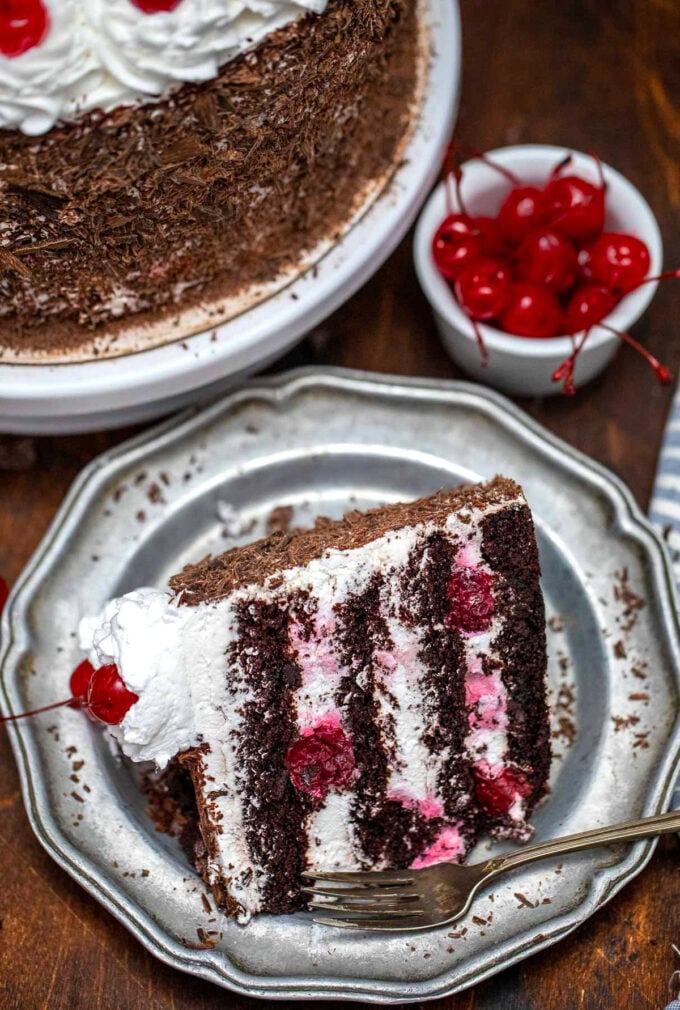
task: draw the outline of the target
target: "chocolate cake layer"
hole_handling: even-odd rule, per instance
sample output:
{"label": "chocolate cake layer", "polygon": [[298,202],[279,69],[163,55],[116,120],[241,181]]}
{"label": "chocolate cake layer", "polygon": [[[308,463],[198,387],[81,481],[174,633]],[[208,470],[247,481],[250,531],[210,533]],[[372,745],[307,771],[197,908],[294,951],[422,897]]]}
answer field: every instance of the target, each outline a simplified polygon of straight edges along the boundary
{"label": "chocolate cake layer", "polygon": [[302,566],[319,557],[327,550],[350,550],[362,546],[392,530],[405,526],[443,521],[452,511],[465,507],[480,508],[513,500],[522,490],[514,481],[498,476],[488,483],[464,485],[458,488],[443,490],[433,495],[411,502],[385,506],[364,512],[348,512],[340,521],[320,517],[312,529],[294,529],[275,533],[265,538],[186,567],[170,580],[171,589],[180,596],[181,604],[193,606],[204,601],[221,599],[240,586],[259,585],[279,570]]}
{"label": "chocolate cake layer", "polygon": [[122,319],[156,320],[160,311],[168,312],[227,296],[273,278],[298,262],[303,252],[335,234],[351,216],[365,187],[390,169],[412,118],[417,60],[416,0],[331,0],[323,15],[310,15],[269,35],[260,45],[226,65],[212,82],[184,86],[156,103],[91,113],[72,123],[58,125],[40,139],[0,130],[0,347],[59,350],[85,343],[98,328]]}
{"label": "chocolate cake layer", "polygon": [[532,788],[528,810],[529,814],[544,793],[551,761],[551,747],[547,700],[544,683],[546,662],[545,606],[540,587],[540,566],[533,522],[529,508],[525,506],[511,515],[501,513],[489,516],[482,521],[483,555],[491,567],[505,576],[500,604],[508,615],[502,630],[493,644],[498,654],[502,679],[508,693],[509,755],[518,767],[525,769]]}

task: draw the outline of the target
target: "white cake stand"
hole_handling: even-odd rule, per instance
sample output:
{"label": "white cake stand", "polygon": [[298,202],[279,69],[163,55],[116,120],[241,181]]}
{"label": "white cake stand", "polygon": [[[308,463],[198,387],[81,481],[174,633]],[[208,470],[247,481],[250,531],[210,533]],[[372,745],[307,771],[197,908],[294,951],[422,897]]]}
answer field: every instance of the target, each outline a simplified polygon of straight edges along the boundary
{"label": "white cake stand", "polygon": [[189,338],[121,357],[60,364],[0,363],[0,432],[36,434],[72,433],[111,428],[150,419],[214,396],[231,383],[275,360],[344,302],[375,273],[405,235],[436,178],[457,112],[461,64],[461,39],[458,0],[428,0],[432,49],[420,115],[399,168],[384,191],[358,219],[346,234],[316,265],[277,293],[220,326],[210,328]]}

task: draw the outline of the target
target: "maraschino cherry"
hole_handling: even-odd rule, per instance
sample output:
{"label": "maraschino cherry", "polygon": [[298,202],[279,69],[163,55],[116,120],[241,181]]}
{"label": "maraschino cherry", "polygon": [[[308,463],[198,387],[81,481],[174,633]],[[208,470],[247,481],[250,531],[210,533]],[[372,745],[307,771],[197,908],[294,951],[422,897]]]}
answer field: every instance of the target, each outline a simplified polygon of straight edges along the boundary
{"label": "maraschino cherry", "polygon": [[605,286],[596,284],[587,284],[577,289],[570,298],[565,311],[566,328],[568,333],[575,334],[593,326],[610,314],[617,304],[616,296]]}
{"label": "maraschino cherry", "polygon": [[2,576],[0,576],[0,616],[3,611],[9,595],[9,590],[8,586],[6,582]]}
{"label": "maraschino cherry", "polygon": [[600,235],[594,243],[590,251],[590,270],[593,280],[618,293],[628,293],[645,280],[650,269],[650,255],[646,244],[635,236],[617,233],[606,233]]}
{"label": "maraschino cherry", "polygon": [[562,327],[562,310],[558,298],[548,287],[527,282],[516,282],[510,286],[507,304],[500,316],[500,323],[505,331],[521,336],[532,338],[546,338],[558,335]]}
{"label": "maraschino cherry", "polygon": [[480,257],[458,277],[455,288],[458,301],[469,316],[476,320],[490,320],[498,317],[507,302],[511,279],[511,273],[507,266],[501,261],[491,257]]}
{"label": "maraschino cherry", "polygon": [[48,31],[50,23],[48,12],[42,0],[0,0],[0,53],[7,58],[19,57],[42,42]]}
{"label": "maraschino cherry", "polygon": [[501,205],[496,221],[498,233],[507,246],[516,247],[536,228],[546,222],[543,207],[543,193],[537,186],[523,185],[514,173],[495,162],[481,152],[476,152],[475,157],[481,160],[510,181],[514,187]]}
{"label": "maraschino cherry", "polygon": [[591,246],[587,244],[578,248],[577,255],[579,279],[586,282],[592,282],[593,278],[591,264]]}
{"label": "maraschino cherry", "polygon": [[435,235],[432,248],[435,264],[444,278],[453,282],[468,265],[480,255],[482,248],[482,239],[469,218],[462,214],[451,214],[443,221]]}
{"label": "maraschino cherry", "polygon": [[131,0],[132,4],[148,15],[161,12],[170,12],[178,7],[182,0]]}
{"label": "maraschino cherry", "polygon": [[482,250],[484,254],[494,258],[502,258],[508,254],[508,249],[499,230],[497,219],[487,216],[473,216],[472,221],[482,240]]}
{"label": "maraschino cherry", "polygon": [[520,246],[516,255],[516,272],[518,279],[544,285],[556,294],[560,294],[572,288],[575,282],[578,270],[578,263],[576,251],[569,241],[557,232],[549,229],[540,229],[531,233]]}
{"label": "maraschino cherry", "polygon": [[93,719],[112,725],[119,725],[129,710],[138,700],[138,695],[127,688],[114,664],[108,664],[96,669],[86,659],[76,667],[71,676],[69,685],[71,692],[71,698],[20,714],[0,718],[0,722],[9,722],[67,706],[78,708],[84,708]]}
{"label": "maraschino cherry", "polygon": [[491,321],[499,315],[506,303],[511,282],[511,274],[509,269],[501,260],[491,257],[479,257],[459,276],[455,283],[455,292],[457,300],[471,321],[481,355],[483,367],[488,363],[488,352],[479,325],[479,321]]}
{"label": "maraschino cherry", "polygon": [[606,187],[599,158],[594,156],[600,175],[600,185],[596,186],[576,175],[562,176],[561,172],[572,160],[570,154],[556,167],[544,191],[542,205],[545,218],[551,228],[574,243],[587,243],[597,238],[603,231],[605,220],[605,197]]}
{"label": "maraschino cherry", "polygon": [[447,584],[446,590],[451,609],[444,620],[446,625],[472,634],[488,630],[495,608],[493,593],[493,580],[491,575],[481,569],[460,567],[454,570]]}
{"label": "maraschino cherry", "polygon": [[87,703],[90,687],[95,671],[94,667],[88,660],[84,660],[73,671],[70,678],[69,685],[72,696],[71,703],[72,707],[78,707]]}
{"label": "maraschino cherry", "polygon": [[497,219],[499,232],[507,244],[511,246],[517,246],[536,228],[542,225],[545,220],[542,208],[542,193],[536,186],[517,186],[508,195],[500,207]]}
{"label": "maraschino cherry", "polygon": [[475,781],[475,794],[479,804],[489,815],[503,815],[509,811],[518,797],[523,797],[531,794],[531,788],[525,775],[520,772],[507,767],[503,768],[495,777],[485,768],[477,766],[472,769]]}
{"label": "maraschino cherry", "polygon": [[[447,281],[454,282],[467,267],[484,255],[503,255],[504,249],[497,232],[496,223],[491,217],[474,217],[469,214],[463,200],[461,189],[462,170],[457,166],[450,170],[449,176],[455,179],[456,197],[460,210],[456,212],[450,211],[435,234],[432,247],[433,257],[438,270]],[[449,206],[454,202],[449,198]]]}
{"label": "maraschino cherry", "polygon": [[349,784],[354,774],[355,760],[352,746],[348,737],[340,726],[327,723],[321,723],[305,733],[289,747],[285,759],[292,783],[295,788],[317,799],[324,799],[330,790],[340,790]]}

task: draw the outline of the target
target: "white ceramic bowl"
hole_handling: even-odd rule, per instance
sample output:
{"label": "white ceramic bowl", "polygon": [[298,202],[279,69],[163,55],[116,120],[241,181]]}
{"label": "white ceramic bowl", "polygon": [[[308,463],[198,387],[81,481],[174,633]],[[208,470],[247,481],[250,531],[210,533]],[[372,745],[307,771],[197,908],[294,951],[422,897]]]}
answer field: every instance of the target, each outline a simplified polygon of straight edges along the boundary
{"label": "white ceramic bowl", "polygon": [[[562,384],[551,381],[553,372],[572,353],[572,339],[567,336],[540,339],[512,336],[482,323],[480,328],[489,353],[488,365],[483,367],[473,327],[435,266],[431,247],[434,234],[447,213],[445,188],[442,182],[433,192],[419,219],[414,242],[415,266],[421,286],[432,307],[441,337],[450,355],[462,369],[477,380],[511,393],[522,395],[548,395],[561,392]],[[651,258],[650,275],[654,276],[662,270],[662,240],[656,220],[648,204],[636,188],[612,167],[603,165],[604,175],[608,186],[605,230],[631,233],[647,243]],[[512,186],[503,176],[477,158],[464,164],[462,191],[469,213],[494,216]],[[543,185],[552,170],[570,148],[542,145],[519,145],[489,152],[489,158],[513,171],[524,183]],[[577,388],[592,380],[611,360],[621,343],[618,337],[601,328],[594,328],[576,362],[575,379]],[[605,321],[614,328],[627,331],[646,310],[656,290],[657,282],[650,282],[624,298]],[[570,151],[574,158],[568,170],[594,183],[599,179],[593,157]],[[454,210],[459,209],[454,198]]]}
{"label": "white ceramic bowl", "polygon": [[427,77],[419,116],[400,165],[385,190],[362,211],[346,234],[311,268],[275,294],[222,325],[155,348],[114,358],[62,364],[12,364],[0,361],[0,431],[33,434],[57,434],[104,429],[151,419],[212,397],[283,354],[369,280],[411,227],[440,170],[441,160],[455,123],[461,66],[461,32],[457,0],[420,0],[420,8],[431,29]]}

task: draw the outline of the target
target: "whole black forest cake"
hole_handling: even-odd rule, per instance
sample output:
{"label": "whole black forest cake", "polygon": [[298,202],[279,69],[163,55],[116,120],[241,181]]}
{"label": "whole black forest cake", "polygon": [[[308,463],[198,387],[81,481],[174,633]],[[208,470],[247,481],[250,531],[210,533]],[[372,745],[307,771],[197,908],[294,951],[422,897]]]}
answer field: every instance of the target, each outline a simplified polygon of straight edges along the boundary
{"label": "whole black forest cake", "polygon": [[416,0],[6,0],[0,7],[0,348],[6,360],[40,354],[113,353],[132,327],[142,343],[186,335],[248,307],[251,290],[290,274],[309,251],[339,235],[369,194],[395,167],[414,116],[423,49]]}

